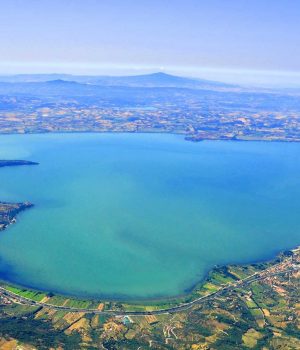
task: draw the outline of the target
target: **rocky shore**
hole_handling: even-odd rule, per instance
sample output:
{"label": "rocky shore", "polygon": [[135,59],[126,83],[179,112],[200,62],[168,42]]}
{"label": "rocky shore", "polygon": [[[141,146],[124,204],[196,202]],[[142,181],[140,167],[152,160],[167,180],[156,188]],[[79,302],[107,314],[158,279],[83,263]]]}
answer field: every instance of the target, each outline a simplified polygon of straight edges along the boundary
{"label": "rocky shore", "polygon": [[17,214],[26,209],[30,208],[34,205],[33,204],[29,202],[19,203],[14,203],[0,202],[0,231],[4,230],[8,225],[15,223]]}
{"label": "rocky shore", "polygon": [[[16,222],[16,218],[17,214],[26,209],[30,208],[34,205],[30,202],[16,203],[0,202],[0,231],[4,230],[7,226]],[[0,167],[12,166],[31,165],[37,165],[40,163],[24,160],[0,160]]]}

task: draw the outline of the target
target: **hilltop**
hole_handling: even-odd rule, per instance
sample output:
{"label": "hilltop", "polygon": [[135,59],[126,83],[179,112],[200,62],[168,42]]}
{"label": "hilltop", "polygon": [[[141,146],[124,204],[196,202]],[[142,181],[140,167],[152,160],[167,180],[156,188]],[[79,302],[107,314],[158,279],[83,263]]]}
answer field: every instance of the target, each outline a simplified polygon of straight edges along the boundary
{"label": "hilltop", "polygon": [[58,74],[26,74],[6,76],[0,76],[0,82],[17,83],[33,83],[50,82],[52,81],[58,83],[69,82],[95,85],[102,86],[112,86],[135,87],[169,87],[180,88],[203,89],[215,89],[217,88],[228,89],[236,87],[236,86],[219,82],[202,79],[192,78],[177,76],[161,72],[156,72],[156,73],[140,75],[120,76],[88,76],[80,75]]}

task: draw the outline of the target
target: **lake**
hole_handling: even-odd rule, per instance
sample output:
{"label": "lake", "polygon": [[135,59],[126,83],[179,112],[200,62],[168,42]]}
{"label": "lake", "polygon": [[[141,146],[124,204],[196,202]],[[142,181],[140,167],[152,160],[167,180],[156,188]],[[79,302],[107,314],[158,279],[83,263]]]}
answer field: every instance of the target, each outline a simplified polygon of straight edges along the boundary
{"label": "lake", "polygon": [[0,135],[0,159],[24,159],[41,162],[38,166],[9,167],[0,169],[0,201],[30,201],[36,206],[20,214],[15,225],[0,233],[0,278],[29,287],[79,296],[127,299],[151,298],[180,295],[188,290],[216,264],[253,262],[270,258],[278,251],[300,245],[300,143],[207,141],[195,143],[184,141],[182,136],[157,134],[46,134],[42,135]]}

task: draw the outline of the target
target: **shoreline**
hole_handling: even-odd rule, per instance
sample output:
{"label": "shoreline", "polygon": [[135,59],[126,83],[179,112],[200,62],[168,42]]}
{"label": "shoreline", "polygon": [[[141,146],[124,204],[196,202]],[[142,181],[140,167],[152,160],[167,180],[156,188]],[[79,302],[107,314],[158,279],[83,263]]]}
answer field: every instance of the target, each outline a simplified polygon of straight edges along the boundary
{"label": "shoreline", "polygon": [[0,160],[0,168],[3,167],[18,166],[39,165],[39,163],[38,162],[34,162],[26,160]]}
{"label": "shoreline", "polygon": [[47,131],[41,132],[41,131],[21,133],[19,132],[0,132],[0,136],[19,135],[35,135],[58,134],[152,134],[171,135],[182,136],[184,141],[195,143],[206,141],[221,141],[244,142],[262,142],[293,143],[299,143],[300,139],[291,139],[273,138],[269,138],[271,139],[261,137],[255,138],[239,138],[233,137],[205,138],[193,138],[193,135],[182,132],[171,132],[158,130],[157,132],[152,130],[150,131],[142,130],[144,131],[132,131],[128,130],[120,131],[119,130],[115,131],[107,130],[108,131],[85,130],[74,130],[70,131],[62,130],[57,131]]}
{"label": "shoreline", "polygon": [[[270,264],[277,260],[279,255],[281,255],[294,250],[292,249],[288,249],[280,250],[267,255],[271,256],[264,259],[243,263],[228,263],[224,265],[218,266],[208,269],[205,276],[199,280],[194,282],[190,287],[185,288],[183,293],[173,296],[161,296],[145,298],[139,297],[116,296],[98,295],[93,296],[77,295],[70,293],[65,293],[58,291],[23,285],[6,279],[0,280],[1,285],[5,284],[12,288],[34,292],[38,294],[52,294],[58,297],[65,299],[71,298],[79,301],[86,300],[108,303],[113,303],[121,305],[131,305],[142,306],[146,305],[155,306],[163,304],[173,305],[178,303],[191,302],[194,298],[196,293],[209,281],[212,274],[219,271],[226,269],[230,266],[236,266],[240,267],[247,266],[253,266],[263,264]],[[20,203],[14,203],[0,202],[0,205],[9,206],[9,210],[10,216],[8,216],[9,220],[1,226],[1,220],[0,223],[0,231],[5,229],[16,221],[16,217],[20,212],[32,207],[33,207],[33,204],[28,202]],[[1,166],[1,162],[7,162],[4,166],[27,165],[35,165],[39,163],[27,161],[16,160],[14,161],[0,161],[0,168]],[[299,249],[299,246],[294,249]],[[0,213],[0,220],[1,218],[1,211]]]}
{"label": "shoreline", "polygon": [[[251,281],[254,276],[256,281],[261,279],[268,269],[273,270],[278,266],[285,263],[295,256],[298,258],[298,270],[300,266],[300,245],[295,247],[287,250],[281,250],[270,259],[244,264],[228,264],[215,267],[208,272],[205,278],[194,285],[188,293],[169,298],[167,297],[139,300],[139,299],[120,299],[96,297],[84,297],[47,290],[23,286],[17,283],[11,282],[4,279],[0,279],[0,292],[11,294],[18,298],[25,303],[31,303],[45,307],[52,307],[56,309],[63,309],[66,302],[71,301],[77,303],[86,303],[104,305],[103,310],[91,308],[86,309],[88,313],[118,314],[122,315],[129,314],[154,314],[167,313],[171,310],[179,311],[183,309],[189,308],[201,300],[205,300],[232,287],[234,281],[236,286],[247,281]],[[232,268],[256,271],[243,279],[235,278],[231,278],[230,282],[221,284],[219,289],[208,294],[203,293],[207,285],[212,283],[213,275],[222,273]],[[42,300],[48,298],[62,301],[62,303],[55,304],[48,303],[22,296],[24,294],[30,294],[43,296]],[[83,312],[83,309],[74,307],[69,308],[75,312]],[[288,268],[286,271],[276,272],[270,275],[275,275],[291,271]],[[292,270],[295,269],[295,265]]]}
{"label": "shoreline", "polygon": [[[7,284],[11,286],[32,291],[39,293],[53,294],[66,299],[70,298],[78,300],[96,300],[106,302],[120,303],[144,305],[145,304],[149,305],[165,303],[176,303],[180,301],[189,299],[204,283],[208,281],[211,274],[216,271],[221,270],[229,266],[237,266],[241,267],[272,263],[277,260],[280,255],[296,250],[300,250],[300,244],[288,248],[277,249],[265,255],[265,257],[260,259],[250,260],[243,262],[229,262],[222,264],[217,264],[212,267],[207,269],[204,276],[198,280],[196,277],[193,283],[185,288],[182,293],[171,296],[136,297],[134,296],[130,297],[125,295],[123,296],[119,294],[113,295],[100,294],[96,295],[74,294],[58,290],[45,288],[19,283],[9,279],[3,278],[0,274],[0,285]],[[16,203],[28,205],[19,211],[16,216],[27,209],[34,207],[34,204],[27,202],[22,203]],[[16,218],[14,217],[12,222],[8,223],[2,230],[0,226],[0,232],[3,231],[12,224],[16,223]],[[0,207],[3,202],[0,202]]]}
{"label": "shoreline", "polygon": [[[16,223],[16,218],[18,214],[25,210],[33,207],[35,205],[27,201],[14,203],[0,200],[0,231],[4,231],[7,227],[15,223]],[[40,163],[26,160],[0,160],[0,168],[4,167],[27,166],[38,165]]]}
{"label": "shoreline", "polygon": [[20,213],[34,206],[32,203],[26,201],[26,202],[15,203],[5,202],[0,201],[0,232],[3,231],[13,224],[16,223],[16,219],[19,213]]}

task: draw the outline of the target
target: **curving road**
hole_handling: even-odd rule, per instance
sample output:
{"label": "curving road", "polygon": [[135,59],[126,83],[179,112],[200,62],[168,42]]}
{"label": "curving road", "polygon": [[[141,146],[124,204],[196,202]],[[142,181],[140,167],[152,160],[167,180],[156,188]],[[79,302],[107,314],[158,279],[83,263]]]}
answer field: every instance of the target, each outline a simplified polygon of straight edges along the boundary
{"label": "curving road", "polygon": [[[295,271],[300,270],[300,266],[293,265],[288,267],[287,269],[276,272],[268,272],[268,268],[260,273],[256,273],[234,283],[231,283],[219,289],[219,290],[198,298],[190,302],[181,304],[177,306],[150,311],[134,311],[100,310],[94,309],[70,307],[66,306],[61,306],[35,301],[25,297],[23,297],[0,286],[0,292],[5,296],[13,299],[20,303],[28,305],[46,307],[55,310],[61,310],[71,312],[78,312],[94,314],[102,314],[116,316],[136,316],[157,315],[174,313],[184,311],[190,309],[193,305],[199,304],[225,292],[227,292],[237,287],[244,287],[248,284],[273,276],[280,275]],[[273,269],[280,266],[282,263],[273,266],[269,269]]]}

